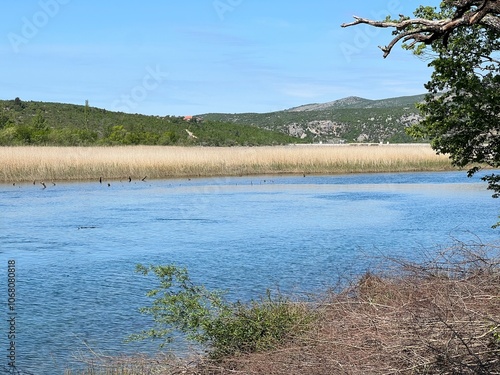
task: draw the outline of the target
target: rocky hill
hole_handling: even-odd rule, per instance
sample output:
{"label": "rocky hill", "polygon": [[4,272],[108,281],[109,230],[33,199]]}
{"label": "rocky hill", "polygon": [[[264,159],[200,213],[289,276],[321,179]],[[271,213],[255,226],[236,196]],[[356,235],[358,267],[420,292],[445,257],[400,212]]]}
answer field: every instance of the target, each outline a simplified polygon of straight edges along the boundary
{"label": "rocky hill", "polygon": [[349,97],[325,103],[314,103],[275,112],[261,114],[257,113],[226,114],[218,113],[205,114],[198,116],[205,119],[230,122],[261,127],[262,128],[281,132],[291,136],[303,139],[310,139],[314,142],[333,143],[359,142],[392,143],[402,143],[415,141],[406,134],[405,129],[419,121],[421,117],[414,104],[423,100],[424,95],[417,95],[379,100],[371,100],[358,97]]}

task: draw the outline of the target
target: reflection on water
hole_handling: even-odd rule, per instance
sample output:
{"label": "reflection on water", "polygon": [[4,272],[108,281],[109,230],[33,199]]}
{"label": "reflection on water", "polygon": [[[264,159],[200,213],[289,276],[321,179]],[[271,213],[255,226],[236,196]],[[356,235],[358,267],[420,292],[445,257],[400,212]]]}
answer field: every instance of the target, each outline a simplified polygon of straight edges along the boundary
{"label": "reflection on water", "polygon": [[[0,262],[6,271],[8,259],[15,259],[17,271],[17,362],[20,368],[39,374],[60,374],[78,351],[88,354],[90,348],[109,354],[138,351],[152,352],[157,349],[154,343],[122,343],[128,334],[139,331],[150,322],[136,310],[147,303],[144,292],[153,286],[152,280],[133,273],[136,263],[157,264],[175,263],[188,267],[193,279],[213,288],[228,289],[230,298],[246,300],[260,296],[269,288],[291,293],[316,292],[335,284],[339,277],[363,272],[382,255],[400,256],[415,259],[439,245],[449,244],[454,238],[465,241],[496,241],[499,233],[491,229],[499,214],[496,202],[479,179],[467,179],[464,172],[421,173],[291,177],[252,177],[135,182],[87,183],[62,183],[42,189],[31,184],[0,185]],[[6,334],[0,336],[0,347],[7,349]]]}

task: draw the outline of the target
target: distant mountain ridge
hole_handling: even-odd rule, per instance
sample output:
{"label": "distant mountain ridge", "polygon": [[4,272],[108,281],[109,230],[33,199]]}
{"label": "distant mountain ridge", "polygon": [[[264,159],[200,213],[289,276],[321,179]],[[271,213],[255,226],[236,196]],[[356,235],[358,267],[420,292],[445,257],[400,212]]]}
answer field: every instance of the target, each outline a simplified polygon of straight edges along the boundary
{"label": "distant mountain ridge", "polygon": [[198,115],[203,118],[216,121],[223,121],[255,126],[284,133],[291,136],[303,139],[310,139],[314,142],[331,143],[366,142],[401,143],[414,142],[416,141],[406,134],[406,128],[420,121],[421,116],[415,105],[424,100],[425,94],[406,96],[375,100],[352,96],[324,103],[313,103],[269,113],[243,113],[235,114],[211,113]]}
{"label": "distant mountain ridge", "polygon": [[324,103],[313,103],[291,108],[287,110],[292,112],[322,110],[329,109],[352,108],[386,108],[411,105],[423,100],[425,95],[421,93],[421,95],[408,96],[398,97],[376,100],[367,99],[355,96],[351,96],[344,98]]}
{"label": "distant mountain ridge", "polygon": [[361,103],[366,103],[367,99],[362,98],[354,96],[344,98],[329,102],[321,103],[313,103],[291,108],[287,110],[293,112],[306,111],[321,110],[331,108],[343,108],[354,105],[358,105]]}

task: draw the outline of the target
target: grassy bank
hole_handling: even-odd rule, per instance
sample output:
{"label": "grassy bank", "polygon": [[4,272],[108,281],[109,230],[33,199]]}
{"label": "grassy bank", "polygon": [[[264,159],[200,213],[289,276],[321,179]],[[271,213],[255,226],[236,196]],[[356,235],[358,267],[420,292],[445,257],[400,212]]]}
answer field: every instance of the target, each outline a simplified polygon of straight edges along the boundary
{"label": "grassy bank", "polygon": [[116,358],[93,356],[87,371],[67,374],[135,375],[150,374],[222,375],[229,374],[255,375],[350,374],[500,374],[500,248],[491,245],[459,243],[434,255],[429,255],[428,260],[417,264],[400,260],[390,260],[379,269],[365,274],[342,289],[328,293],[307,304],[317,318],[304,334],[300,318],[295,327],[298,333],[284,343],[268,350],[231,355],[215,361],[202,357],[181,360],[164,354],[153,359],[141,356]]}
{"label": "grassy bank", "polygon": [[446,156],[438,155],[427,145],[387,145],[365,146],[296,145],[292,146],[242,147],[219,148],[215,147],[135,146],[103,147],[0,147],[0,182],[86,180],[98,179],[102,177],[107,179],[142,178],[146,176],[150,179],[179,177],[222,176],[287,173],[325,174],[367,172],[437,171],[452,169],[449,160]]}

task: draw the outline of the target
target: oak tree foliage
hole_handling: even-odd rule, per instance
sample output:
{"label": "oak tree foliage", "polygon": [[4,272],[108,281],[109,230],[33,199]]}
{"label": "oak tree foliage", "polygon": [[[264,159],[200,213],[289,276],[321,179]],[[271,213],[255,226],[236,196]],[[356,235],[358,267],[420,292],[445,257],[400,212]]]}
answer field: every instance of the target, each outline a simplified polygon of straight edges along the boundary
{"label": "oak tree foliage", "polygon": [[[434,70],[430,80],[425,86],[428,92],[423,103],[418,105],[424,116],[423,120],[409,130],[413,136],[429,139],[436,152],[449,155],[454,165],[468,169],[468,175],[471,176],[485,166],[496,168],[500,166],[500,0],[446,0],[441,2],[439,9],[427,6],[420,6],[414,13],[414,18],[401,15],[399,19],[393,20],[388,17],[380,22],[355,16],[355,22],[343,24],[342,28],[360,24],[393,29],[393,38],[387,46],[381,47],[384,57],[388,56],[395,45],[401,41],[403,47],[418,55],[426,55],[431,57],[430,65]],[[494,191],[494,197],[500,197],[500,175],[491,173],[483,178],[488,184],[488,188]]]}

